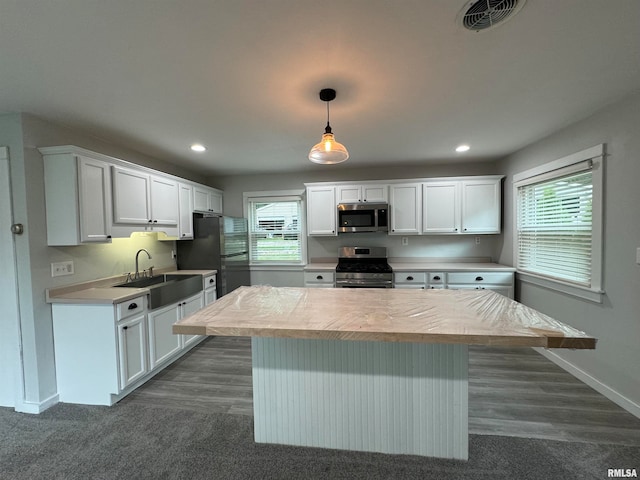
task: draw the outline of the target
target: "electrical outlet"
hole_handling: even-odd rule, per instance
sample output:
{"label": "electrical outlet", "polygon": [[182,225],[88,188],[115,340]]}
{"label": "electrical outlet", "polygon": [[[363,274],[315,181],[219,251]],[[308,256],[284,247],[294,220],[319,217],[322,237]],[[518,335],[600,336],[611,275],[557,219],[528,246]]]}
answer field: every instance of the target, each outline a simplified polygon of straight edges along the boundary
{"label": "electrical outlet", "polygon": [[475,244],[478,245],[481,243],[481,238],[478,236],[476,236],[475,239]]}
{"label": "electrical outlet", "polygon": [[407,246],[409,242],[408,241],[408,237],[402,237],[401,239],[401,243],[403,246]]}
{"label": "electrical outlet", "polygon": [[72,260],[67,261],[54,263],[51,263],[51,276],[54,277],[69,275],[74,274],[74,264]]}

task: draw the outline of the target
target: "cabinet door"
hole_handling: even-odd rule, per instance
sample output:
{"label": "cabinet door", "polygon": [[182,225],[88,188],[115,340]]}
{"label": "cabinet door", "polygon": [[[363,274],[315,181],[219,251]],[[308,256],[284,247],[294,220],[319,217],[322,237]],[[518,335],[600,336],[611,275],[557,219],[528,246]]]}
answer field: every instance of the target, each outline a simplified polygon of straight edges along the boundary
{"label": "cabinet door", "polygon": [[179,184],[179,239],[193,239],[193,189],[191,185],[185,184]]}
{"label": "cabinet door", "polygon": [[357,203],[362,201],[361,192],[360,186],[356,185],[340,185],[336,187],[336,203]]}
{"label": "cabinet door", "polygon": [[459,233],[460,229],[460,183],[455,181],[449,182],[436,182],[423,184],[423,233]]}
{"label": "cabinet door", "polygon": [[112,171],[113,175],[113,183],[114,223],[123,224],[149,225],[151,220],[151,214],[149,206],[150,198],[150,182],[147,174],[127,169],[120,167],[114,166]]}
{"label": "cabinet door", "polygon": [[388,185],[375,185],[363,185],[361,188],[362,201],[366,202],[377,203],[388,203]]}
{"label": "cabinet door", "polygon": [[209,212],[209,193],[208,189],[198,186],[194,186],[193,195],[193,207],[195,211],[205,212]]}
{"label": "cabinet door", "polygon": [[[204,297],[202,293],[188,299],[181,303],[181,318],[184,318],[196,312],[204,307]],[[183,343],[184,347],[188,347],[194,342],[203,337],[199,335],[183,335]],[[214,293],[215,295],[215,288]]]}
{"label": "cabinet door", "polygon": [[178,190],[179,190],[177,181],[162,177],[152,176],[151,179],[150,199],[151,207],[151,218],[154,225],[161,225],[178,226],[179,218],[179,208],[178,201],[179,197]]}
{"label": "cabinet door", "polygon": [[174,335],[172,332],[172,327],[180,318],[181,304],[174,304],[164,308],[152,311],[148,313],[149,332],[149,345],[150,367],[152,371],[159,365],[181,349],[180,335]]}
{"label": "cabinet door", "polygon": [[336,205],[335,186],[320,186],[318,187],[311,187],[307,188],[307,219],[308,235],[316,235],[337,236],[336,223],[337,209]]}
{"label": "cabinet door", "polygon": [[108,242],[111,238],[111,186],[109,165],[104,162],[86,157],[78,157],[77,161],[79,174],[78,181],[80,228],[80,242]]}
{"label": "cabinet door", "polygon": [[120,389],[122,390],[142,377],[148,372],[147,359],[147,342],[145,332],[145,315],[140,315],[118,323],[119,364],[120,362]]}
{"label": "cabinet door", "polygon": [[500,180],[471,180],[462,182],[462,233],[500,233],[501,201]]}
{"label": "cabinet door", "polygon": [[222,193],[215,191],[211,191],[209,195],[209,206],[210,210],[214,213],[218,213],[223,214],[223,197]]}
{"label": "cabinet door", "polygon": [[409,184],[396,184],[390,186],[390,199],[391,221],[390,235],[420,234],[421,228],[422,206],[422,185],[418,183],[411,183]]}

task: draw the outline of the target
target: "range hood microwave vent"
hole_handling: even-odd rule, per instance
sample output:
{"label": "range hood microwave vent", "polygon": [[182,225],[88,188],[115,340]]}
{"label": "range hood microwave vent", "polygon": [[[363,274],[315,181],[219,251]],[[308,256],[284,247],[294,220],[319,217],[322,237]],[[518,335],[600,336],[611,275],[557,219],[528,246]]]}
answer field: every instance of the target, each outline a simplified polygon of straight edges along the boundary
{"label": "range hood microwave vent", "polygon": [[458,15],[457,22],[464,28],[476,32],[485,31],[500,25],[520,11],[526,2],[526,0],[475,0],[467,2]]}

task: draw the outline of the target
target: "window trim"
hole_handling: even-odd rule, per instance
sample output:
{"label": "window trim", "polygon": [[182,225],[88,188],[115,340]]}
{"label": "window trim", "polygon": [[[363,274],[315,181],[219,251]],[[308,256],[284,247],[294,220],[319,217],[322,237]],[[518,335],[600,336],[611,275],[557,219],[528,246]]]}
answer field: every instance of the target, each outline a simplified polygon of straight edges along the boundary
{"label": "window trim", "polygon": [[[300,255],[301,257],[299,262],[274,261],[260,261],[258,262],[250,261],[250,266],[252,269],[259,266],[263,267],[278,266],[288,267],[295,266],[303,266],[307,264],[307,250],[306,219],[304,214],[306,206],[305,203],[304,190],[278,190],[276,191],[263,191],[243,192],[243,210],[247,219],[251,218],[249,209],[251,202],[260,199],[266,201],[300,201],[300,244],[301,250]],[[251,227],[249,225],[249,232]]]}
{"label": "window trim", "polygon": [[591,168],[593,185],[592,198],[592,245],[591,268],[591,287],[583,287],[528,272],[517,271],[518,278],[522,281],[601,304],[605,292],[602,288],[603,258],[603,199],[605,144],[600,144],[595,146],[513,175],[513,263],[517,270],[518,262],[518,188],[527,185],[561,176],[572,170],[581,168],[581,164],[588,162]]}

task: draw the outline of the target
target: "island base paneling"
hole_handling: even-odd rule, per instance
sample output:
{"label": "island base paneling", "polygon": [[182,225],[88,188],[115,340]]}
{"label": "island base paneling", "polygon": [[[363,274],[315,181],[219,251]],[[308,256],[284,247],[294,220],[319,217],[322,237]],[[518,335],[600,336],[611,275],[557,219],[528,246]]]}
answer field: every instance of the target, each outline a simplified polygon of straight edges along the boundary
{"label": "island base paneling", "polygon": [[461,459],[468,460],[468,345],[432,344],[252,337],[252,358],[255,442],[375,452]]}

